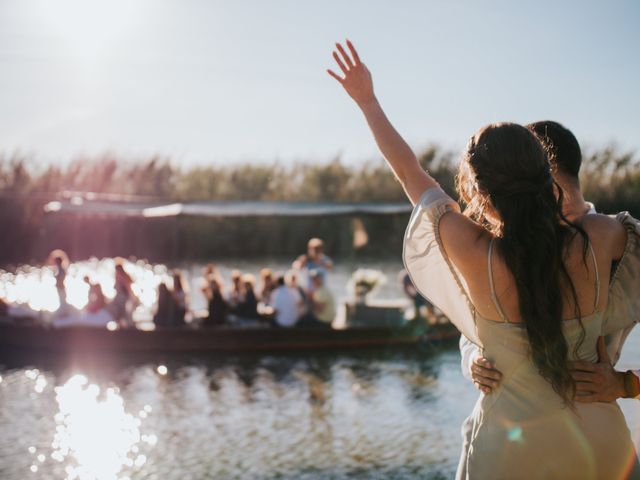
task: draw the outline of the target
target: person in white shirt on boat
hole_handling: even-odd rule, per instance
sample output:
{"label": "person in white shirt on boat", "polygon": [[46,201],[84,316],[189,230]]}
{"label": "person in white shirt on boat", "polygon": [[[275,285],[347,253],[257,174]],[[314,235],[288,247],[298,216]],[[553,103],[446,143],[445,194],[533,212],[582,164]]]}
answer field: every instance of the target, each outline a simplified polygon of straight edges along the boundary
{"label": "person in white shirt on boat", "polygon": [[297,290],[287,285],[283,275],[278,275],[276,282],[276,288],[271,292],[270,304],[274,311],[274,317],[276,324],[282,327],[294,327],[299,319],[301,306],[303,301],[301,296]]}

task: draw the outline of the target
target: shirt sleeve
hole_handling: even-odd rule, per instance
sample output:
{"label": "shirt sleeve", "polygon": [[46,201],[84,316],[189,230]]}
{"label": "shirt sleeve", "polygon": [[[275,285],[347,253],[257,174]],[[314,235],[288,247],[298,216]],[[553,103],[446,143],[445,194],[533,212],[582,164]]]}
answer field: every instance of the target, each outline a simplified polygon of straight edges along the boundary
{"label": "shirt sleeve", "polygon": [[475,311],[467,293],[466,285],[459,273],[451,263],[445,252],[439,233],[439,223],[443,215],[451,211],[460,212],[459,206],[439,186],[427,189],[415,207],[406,230],[403,249],[403,261],[413,283],[420,294],[441,310],[456,327],[473,343],[480,345],[475,322]]}
{"label": "shirt sleeve", "polygon": [[627,240],[624,252],[613,273],[610,281],[608,305],[604,313],[602,333],[606,336],[612,335],[633,327],[640,319],[640,277],[640,223],[627,212],[617,214],[616,219],[622,223],[627,231]]}
{"label": "shirt sleeve", "polygon": [[481,354],[480,348],[475,344],[468,339],[462,334],[460,338],[459,344],[461,355],[461,368],[463,376],[469,380],[473,381],[471,374],[471,367],[475,358]]}
{"label": "shirt sleeve", "polygon": [[613,365],[615,366],[618,361],[619,360],[624,343],[629,334],[635,325],[635,323],[631,323],[628,327],[620,329],[609,334],[605,336],[605,340],[606,348]]}

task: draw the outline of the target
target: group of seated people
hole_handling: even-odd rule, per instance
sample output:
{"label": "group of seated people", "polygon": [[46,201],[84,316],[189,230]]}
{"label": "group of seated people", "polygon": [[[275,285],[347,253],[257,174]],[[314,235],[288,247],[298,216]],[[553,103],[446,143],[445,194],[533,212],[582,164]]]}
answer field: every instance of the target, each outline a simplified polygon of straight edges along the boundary
{"label": "group of seated people", "polygon": [[[274,273],[270,268],[263,268],[260,272],[258,286],[254,275],[233,270],[228,286],[216,267],[211,264],[204,269],[201,290],[207,301],[207,312],[204,316],[190,311],[187,285],[178,269],[171,272],[171,278],[159,283],[153,317],[154,324],[159,327],[178,327],[186,325],[187,321],[201,317],[203,326],[210,326],[230,324],[239,325],[260,322],[282,327],[305,326],[330,327],[336,315],[335,299],[325,283],[328,271],[333,267],[331,260],[324,254],[322,240],[315,238],[309,241],[307,253],[298,257],[293,263],[291,271],[285,273]],[[107,299],[100,284],[85,276],[84,280],[88,286],[88,298],[86,306],[80,310],[67,303],[66,281],[69,262],[66,253],[61,250],[54,250],[50,255],[48,262],[53,271],[60,308],[51,316],[51,324],[55,327],[80,325],[106,327],[111,323],[123,327],[133,326],[132,312],[140,302],[134,291],[134,278],[125,270],[125,260],[116,259],[114,276],[115,296],[112,300]],[[9,305],[0,300],[0,316],[8,316]]]}
{"label": "group of seated people", "polygon": [[307,326],[330,326],[334,319],[336,311],[333,295],[325,285],[325,274],[319,270],[311,270],[303,272],[309,277],[309,287],[305,288],[298,284],[298,276],[296,271],[274,274],[271,269],[265,268],[260,271],[260,284],[258,288],[253,274],[243,274],[238,270],[232,270],[230,284],[227,290],[221,276],[213,266],[208,266],[204,274],[205,283],[202,289],[208,300],[208,314],[204,320],[203,325],[243,324],[248,322],[263,321],[280,327]]}
{"label": "group of seated people", "polygon": [[[336,315],[335,301],[332,294],[325,284],[327,272],[333,268],[332,262],[324,253],[324,246],[322,240],[313,237],[308,243],[307,253],[299,256],[293,263],[292,268],[289,272],[275,274],[270,268],[263,268],[260,272],[258,286],[254,275],[233,270],[228,286],[216,267],[211,263],[204,269],[201,290],[207,300],[207,313],[202,320],[203,326],[212,326],[230,324],[238,325],[265,322],[281,327],[304,326],[330,326]],[[163,283],[159,286],[157,308],[154,321],[157,326],[177,326],[184,325],[188,306],[187,298],[180,272],[174,271],[172,288]],[[302,286],[298,281],[299,276],[303,277]]]}

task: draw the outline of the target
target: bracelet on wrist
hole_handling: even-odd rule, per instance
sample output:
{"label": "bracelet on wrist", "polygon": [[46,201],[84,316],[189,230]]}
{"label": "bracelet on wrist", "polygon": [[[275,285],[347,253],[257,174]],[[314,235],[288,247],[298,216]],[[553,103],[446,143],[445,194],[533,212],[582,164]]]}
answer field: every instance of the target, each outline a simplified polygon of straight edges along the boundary
{"label": "bracelet on wrist", "polygon": [[640,380],[636,374],[631,370],[627,370],[624,374],[625,398],[635,398],[640,396]]}

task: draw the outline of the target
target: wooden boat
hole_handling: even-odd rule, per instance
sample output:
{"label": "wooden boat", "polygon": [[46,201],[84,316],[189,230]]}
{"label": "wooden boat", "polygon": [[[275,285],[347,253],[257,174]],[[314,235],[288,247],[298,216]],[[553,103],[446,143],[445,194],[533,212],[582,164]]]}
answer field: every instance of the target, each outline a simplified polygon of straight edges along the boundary
{"label": "wooden boat", "polygon": [[344,349],[379,346],[402,346],[415,345],[421,342],[437,342],[456,339],[459,333],[451,324],[445,323],[428,326],[423,321],[414,321],[402,326],[353,327],[342,329],[305,327],[283,328],[260,326],[241,328],[226,326],[203,328],[165,328],[146,331],[133,328],[112,331],[100,328],[77,326],[57,329],[34,325],[0,324],[0,348],[24,351],[71,353],[136,353],[225,352],[326,349]]}
{"label": "wooden boat", "polygon": [[415,345],[421,342],[440,342],[458,338],[458,330],[443,317],[433,318],[429,321],[423,318],[407,321],[404,317],[406,303],[395,301],[375,301],[368,304],[345,304],[345,316],[340,329],[327,326],[305,326],[289,328],[275,327],[263,322],[242,326],[225,325],[208,327],[197,327],[193,324],[182,327],[168,327],[149,330],[130,328],[111,330],[105,328],[86,326],[72,326],[61,328],[46,326],[34,319],[0,321],[0,348],[12,350],[63,353],[151,353],[166,354],[186,352],[198,352],[202,353],[324,349],[345,349],[380,346],[404,346]]}

